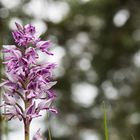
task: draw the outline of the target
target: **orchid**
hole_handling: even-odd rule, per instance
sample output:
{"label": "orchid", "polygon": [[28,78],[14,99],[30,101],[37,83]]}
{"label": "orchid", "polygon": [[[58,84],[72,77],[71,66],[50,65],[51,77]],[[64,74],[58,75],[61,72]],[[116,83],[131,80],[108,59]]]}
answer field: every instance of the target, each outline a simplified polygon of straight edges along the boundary
{"label": "orchid", "polygon": [[[0,107],[5,107],[7,111],[2,114],[9,120],[18,118],[19,120],[24,122],[25,134],[25,140],[29,140],[29,132],[30,124],[34,118],[42,116],[40,112],[45,110],[51,112],[57,113],[56,109],[51,106],[56,96],[52,88],[57,82],[53,80],[53,71],[56,67],[56,64],[52,63],[38,64],[37,59],[39,58],[38,51],[39,50],[43,52],[47,55],[54,55],[49,51],[51,43],[50,41],[44,41],[35,35],[36,33],[35,27],[30,24],[23,26],[15,22],[17,28],[18,29],[12,32],[13,37],[17,45],[4,45],[3,53],[4,53],[4,63],[6,71],[5,72],[6,77],[0,85],[4,90],[3,100],[4,102]],[[41,140],[41,137],[38,130],[37,133],[33,139],[34,140]],[[25,104],[21,106],[21,100]]]}

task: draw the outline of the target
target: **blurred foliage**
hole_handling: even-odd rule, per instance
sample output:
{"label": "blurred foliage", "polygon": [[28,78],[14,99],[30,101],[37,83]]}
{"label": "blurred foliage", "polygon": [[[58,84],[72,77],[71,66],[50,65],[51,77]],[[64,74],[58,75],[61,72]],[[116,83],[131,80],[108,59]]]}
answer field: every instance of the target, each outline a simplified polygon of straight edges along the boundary
{"label": "blurred foliage", "polygon": [[[140,29],[140,0],[67,0],[63,1],[59,0],[48,0],[48,2],[55,2],[53,3],[63,2],[67,3],[69,7],[69,13],[61,21],[56,23],[51,20],[39,18],[44,22],[48,28],[47,33],[52,40],[64,49],[66,53],[62,60],[62,73],[58,78],[58,83],[55,88],[58,93],[58,100],[56,105],[59,110],[59,115],[52,119],[51,126],[52,124],[52,130],[53,140],[89,140],[90,134],[95,134],[100,140],[104,140],[103,112],[101,108],[102,102],[105,101],[108,105],[107,117],[108,117],[109,134],[110,140],[131,140],[133,135],[136,140],[140,139],[140,73]],[[34,15],[24,12],[24,5],[29,3],[29,0],[21,0],[19,5],[13,8],[7,8],[1,2],[0,9],[0,44],[14,44],[9,28],[9,24],[12,18],[16,17],[22,21],[25,24],[35,19]],[[78,103],[72,98],[72,89],[75,84],[84,82],[97,87],[98,93],[93,103],[89,106],[85,106]],[[1,16],[7,11],[7,16]],[[42,37],[46,38],[46,32]],[[81,93],[81,98],[84,97]],[[2,11],[6,11],[3,14]]]}

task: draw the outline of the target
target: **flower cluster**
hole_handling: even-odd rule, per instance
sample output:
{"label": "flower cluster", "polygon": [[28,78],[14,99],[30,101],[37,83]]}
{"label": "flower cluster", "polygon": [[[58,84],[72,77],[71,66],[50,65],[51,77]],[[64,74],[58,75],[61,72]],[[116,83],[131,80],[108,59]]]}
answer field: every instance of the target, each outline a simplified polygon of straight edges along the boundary
{"label": "flower cluster", "polygon": [[[52,63],[40,64],[37,63],[37,59],[39,58],[38,54],[38,50],[42,51],[48,55],[53,55],[49,50],[51,43],[50,41],[43,41],[38,37],[36,37],[36,32],[35,27],[30,24],[26,25],[23,28],[20,24],[16,23],[17,30],[12,32],[12,34],[14,39],[17,44],[17,46],[13,45],[5,45],[3,50],[4,56],[4,61],[6,72],[5,71],[6,77],[0,86],[4,87],[4,104],[0,107],[5,106],[6,110],[7,111],[3,114],[10,120],[14,118],[18,118],[21,122],[22,119],[24,121],[25,125],[30,124],[30,123],[34,117],[35,118],[41,116],[40,111],[45,110],[57,113],[57,111],[53,108],[52,107],[52,103],[55,98],[56,97],[54,92],[51,88],[57,83],[53,79],[53,71],[56,67],[56,64]],[[24,104],[24,106],[21,105],[21,99]]]}

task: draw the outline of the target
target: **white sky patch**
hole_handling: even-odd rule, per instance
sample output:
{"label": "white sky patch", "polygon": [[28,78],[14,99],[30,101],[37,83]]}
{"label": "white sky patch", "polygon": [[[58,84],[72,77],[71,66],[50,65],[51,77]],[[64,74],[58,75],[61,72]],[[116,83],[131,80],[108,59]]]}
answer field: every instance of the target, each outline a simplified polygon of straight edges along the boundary
{"label": "white sky patch", "polygon": [[55,69],[54,74],[56,78],[59,77],[63,76],[65,74],[65,70],[62,63],[63,61],[62,62],[64,55],[65,57],[66,53],[65,49],[60,46],[55,47],[51,52],[54,54],[53,56],[48,58],[49,63],[50,62],[53,62],[57,64],[58,67]]}
{"label": "white sky patch", "polygon": [[0,0],[0,1],[4,6],[5,7],[11,9],[18,6],[20,4],[21,0]]}
{"label": "white sky patch", "polygon": [[90,69],[91,67],[91,63],[89,59],[87,58],[84,58],[80,59],[80,61],[78,63],[79,68],[84,71],[86,71]]}
{"label": "white sky patch", "polygon": [[87,44],[89,41],[89,37],[87,33],[85,32],[82,32],[78,33],[78,34],[76,38],[76,40],[82,44],[83,45]]}
{"label": "white sky patch", "polygon": [[58,3],[59,2],[50,4],[49,8],[48,6],[48,12],[47,10],[48,14],[49,15],[47,15],[50,20],[56,23],[60,22],[63,18],[69,11],[69,8],[67,3],[64,2]]}
{"label": "white sky patch", "polygon": [[74,57],[78,55],[81,55],[84,51],[85,48],[90,41],[88,34],[85,32],[82,32],[78,33],[76,37],[74,38],[76,39],[69,39],[67,42],[68,47],[69,45],[69,48],[68,48],[72,56]]}
{"label": "white sky patch", "polygon": [[39,51],[38,55],[39,53],[39,57],[38,61],[39,63],[43,62],[47,62],[52,63],[50,62],[55,63],[57,63],[55,64],[61,65],[62,59],[65,55],[66,53],[64,49],[65,48],[63,48],[59,46],[55,47],[54,48],[52,47],[50,51],[50,52],[54,54],[53,56],[49,56],[43,52]]}
{"label": "white sky patch", "polygon": [[91,1],[89,0],[81,0],[81,2],[85,3]]}
{"label": "white sky patch", "polygon": [[86,72],[86,76],[88,80],[88,81],[93,82],[94,82],[98,79],[98,75],[97,74],[93,69],[93,68],[87,71],[89,72]]}
{"label": "white sky patch", "polygon": [[134,55],[133,59],[133,63],[138,67],[140,67],[140,51],[139,51]]}
{"label": "white sky patch", "polygon": [[[45,15],[45,9],[44,8],[45,4],[44,6],[45,2],[44,0],[31,0],[30,2],[23,6],[23,10],[26,14],[31,15],[32,15],[37,18],[43,18]],[[47,7],[46,8],[47,10]]]}
{"label": "white sky patch", "polygon": [[58,77],[62,77],[65,73],[65,71],[64,67],[60,66],[59,65],[55,71],[54,69],[54,73],[56,80]]}
{"label": "white sky patch", "polygon": [[[9,139],[10,138],[9,140],[14,140],[15,138],[17,139],[24,140],[24,127],[23,122],[21,122],[17,119],[15,120],[9,121],[9,127],[11,130],[15,130],[14,131],[10,131],[8,134]],[[43,119],[45,119],[46,113],[47,112],[42,112],[42,116],[38,118],[33,119],[33,120],[30,127],[30,139],[32,139],[35,134],[40,127],[40,133],[42,134],[45,130],[46,129],[46,125],[44,125],[44,123]]]}
{"label": "white sky patch", "polygon": [[81,140],[99,140],[99,138],[95,132],[91,130],[81,130],[80,135]]}
{"label": "white sky patch", "polygon": [[41,20],[36,20],[38,19],[34,20],[31,22],[35,27],[36,29],[36,35],[39,36],[42,34],[46,32],[47,28],[46,24]]}
{"label": "white sky patch", "polygon": [[52,131],[52,135],[55,137],[60,137],[70,135],[72,135],[70,127],[61,121],[59,120],[58,122],[58,120],[54,118],[52,122],[51,123]]}
{"label": "white sky patch", "polygon": [[9,140],[14,140],[16,138],[17,139],[24,140],[24,127],[23,122],[21,122],[17,119],[15,120],[9,121],[8,123],[8,127],[12,130],[14,131],[10,131],[8,134]]}
{"label": "white sky patch", "polygon": [[104,25],[104,23],[103,19],[100,18],[100,17],[96,15],[95,17],[95,15],[93,16],[94,15],[88,17],[88,22],[91,27],[97,31],[101,29]]}
{"label": "white sky patch", "polygon": [[107,98],[110,99],[114,100],[118,98],[118,93],[117,89],[113,87],[112,83],[109,81],[105,81],[102,85],[102,87]]}
{"label": "white sky patch", "polygon": [[25,5],[24,4],[23,10],[26,14],[34,16],[36,18],[42,19],[49,20],[55,23],[59,23],[69,12],[69,7],[67,3],[65,2],[59,1],[55,2],[51,1],[50,2],[45,0],[32,0],[32,1]]}
{"label": "white sky patch", "polygon": [[82,54],[84,49],[84,47],[80,45],[81,44],[73,40],[69,40],[68,42],[69,50],[72,56],[76,56]]}
{"label": "white sky patch", "polygon": [[89,84],[85,82],[81,82],[83,83],[73,84],[72,87],[72,98],[74,102],[80,104],[82,106],[86,107],[90,107],[93,103],[95,99],[96,95],[97,97],[98,92],[97,87],[96,87],[93,85]]}
{"label": "white sky patch", "polygon": [[66,54],[66,53],[65,49],[59,46],[55,47],[50,50],[54,55],[53,56],[49,56],[44,53],[40,51],[38,51],[39,56],[38,63],[42,63],[44,62],[48,63],[46,62],[53,63],[57,64],[58,67],[55,69],[54,74],[56,78],[63,76],[65,74],[65,70],[62,64],[62,60],[63,58]]}
{"label": "white sky patch", "polygon": [[128,119],[128,120],[130,123],[136,125],[134,124],[139,124],[140,122],[140,113],[134,112],[136,113],[131,114]]}
{"label": "white sky patch", "polygon": [[11,30],[14,30],[18,28],[16,26],[15,23],[16,22],[22,25],[22,21],[18,18],[16,17],[14,17],[10,19],[9,26]]}
{"label": "white sky patch", "polygon": [[51,57],[50,56],[48,61],[50,62],[54,62],[58,64],[59,65],[61,65],[62,61],[62,59],[65,55],[66,53],[65,49],[59,46],[55,47],[54,50],[53,48],[51,52],[54,54],[51,59]]}
{"label": "white sky patch", "polygon": [[120,10],[114,15],[113,21],[115,25],[115,26],[120,27],[121,27],[126,23],[130,16],[130,14],[128,10],[124,9]]}

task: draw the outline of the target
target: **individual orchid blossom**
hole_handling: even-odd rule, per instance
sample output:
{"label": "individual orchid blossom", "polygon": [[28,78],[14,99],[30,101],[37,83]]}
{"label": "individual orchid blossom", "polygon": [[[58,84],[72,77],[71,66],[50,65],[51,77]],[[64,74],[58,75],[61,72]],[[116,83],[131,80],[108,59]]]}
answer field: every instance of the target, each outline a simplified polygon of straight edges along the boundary
{"label": "individual orchid blossom", "polygon": [[[38,51],[39,50],[43,52],[47,55],[54,55],[49,51],[50,47],[50,41],[43,41],[35,36],[36,32],[35,27],[30,24],[23,26],[15,22],[17,30],[13,31],[12,34],[14,39],[18,46],[12,45],[4,45],[3,53],[4,55],[4,62],[6,71],[5,72],[5,78],[0,85],[4,89],[4,93],[3,97],[4,103],[0,107],[5,107],[7,111],[2,114],[9,120],[18,118],[19,120],[24,122],[25,136],[25,140],[29,140],[29,134],[30,124],[33,118],[42,116],[40,112],[45,110],[51,112],[57,113],[57,110],[52,107],[52,104],[56,96],[52,88],[57,82],[53,80],[53,71],[56,67],[56,64],[52,63],[40,64],[37,63],[37,59],[39,58]],[[38,129],[36,134],[32,140],[42,140]],[[21,100],[25,104],[21,106]]]}

